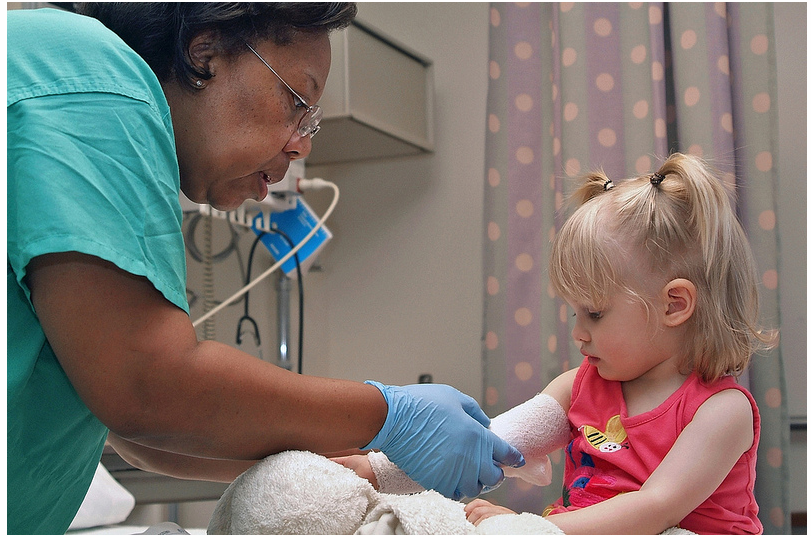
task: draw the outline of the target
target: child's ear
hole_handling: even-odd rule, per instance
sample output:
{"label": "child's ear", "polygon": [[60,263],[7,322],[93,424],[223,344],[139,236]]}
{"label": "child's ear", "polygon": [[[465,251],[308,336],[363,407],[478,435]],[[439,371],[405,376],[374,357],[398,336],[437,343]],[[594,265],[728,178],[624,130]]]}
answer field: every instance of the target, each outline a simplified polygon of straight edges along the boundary
{"label": "child's ear", "polygon": [[690,318],[695,310],[697,297],[697,291],[695,286],[691,281],[682,278],[678,278],[669,282],[663,289],[666,307],[664,318],[665,324],[670,327],[674,327],[682,324]]}

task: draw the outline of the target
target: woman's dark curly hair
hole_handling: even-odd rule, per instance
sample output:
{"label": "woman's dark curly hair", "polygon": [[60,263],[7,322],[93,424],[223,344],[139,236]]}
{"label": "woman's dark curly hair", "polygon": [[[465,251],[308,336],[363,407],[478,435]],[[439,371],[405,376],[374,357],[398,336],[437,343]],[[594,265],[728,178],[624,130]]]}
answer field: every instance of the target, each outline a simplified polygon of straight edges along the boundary
{"label": "woman's dark curly hair", "polygon": [[225,54],[238,55],[246,50],[245,44],[268,39],[280,46],[289,44],[297,32],[327,33],[346,27],[354,18],[357,12],[356,3],[319,3],[313,2],[291,3],[210,3],[180,2],[176,3],[103,2],[99,3],[75,3],[74,8],[77,13],[96,18],[120,37],[145,60],[161,81],[168,81],[174,77],[182,84],[192,88],[194,79],[211,79],[211,73],[192,64],[188,54],[189,45],[194,37],[202,32],[213,31],[218,37],[220,47]]}

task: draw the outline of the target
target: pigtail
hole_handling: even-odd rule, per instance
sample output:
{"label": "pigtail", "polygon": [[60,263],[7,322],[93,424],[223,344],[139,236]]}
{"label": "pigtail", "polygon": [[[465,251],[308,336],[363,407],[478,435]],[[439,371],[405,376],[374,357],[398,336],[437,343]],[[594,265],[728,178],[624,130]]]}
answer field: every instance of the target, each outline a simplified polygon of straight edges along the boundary
{"label": "pigtail", "polygon": [[[711,381],[725,374],[739,375],[747,366],[752,353],[773,343],[774,337],[758,327],[758,309],[757,272],[750,246],[733,208],[734,193],[714,174],[705,162],[696,157],[675,153],[649,178],[653,209],[651,231],[656,236],[648,239],[658,241],[662,250],[679,256],[677,262],[670,262],[678,271],[672,276],[689,278],[699,289],[698,304],[692,320],[693,346],[687,354],[686,369],[698,371],[706,381]],[[678,240],[670,240],[682,234]]]}
{"label": "pigtail", "polygon": [[606,175],[602,169],[583,176],[581,180],[582,184],[573,192],[570,199],[570,203],[578,206],[583,204],[595,197],[613,188],[614,184]]}

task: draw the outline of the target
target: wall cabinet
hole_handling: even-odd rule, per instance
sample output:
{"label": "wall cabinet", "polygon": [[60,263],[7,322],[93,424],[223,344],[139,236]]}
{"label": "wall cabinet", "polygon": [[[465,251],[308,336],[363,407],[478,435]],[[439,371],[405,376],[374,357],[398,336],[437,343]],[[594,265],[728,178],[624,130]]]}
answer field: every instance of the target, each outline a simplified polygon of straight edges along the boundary
{"label": "wall cabinet", "polygon": [[328,164],[386,157],[411,155],[433,151],[433,73],[431,61],[387,37],[379,31],[356,20],[347,29],[331,34],[332,54],[331,69],[325,91],[319,103],[323,109],[322,129],[314,140],[312,152],[306,161],[308,165]]}

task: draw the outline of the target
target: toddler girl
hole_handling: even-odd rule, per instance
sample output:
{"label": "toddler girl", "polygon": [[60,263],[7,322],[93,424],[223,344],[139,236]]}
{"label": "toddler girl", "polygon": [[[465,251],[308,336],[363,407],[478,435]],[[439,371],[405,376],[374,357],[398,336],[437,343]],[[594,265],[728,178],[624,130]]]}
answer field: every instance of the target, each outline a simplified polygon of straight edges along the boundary
{"label": "toddler girl", "polygon": [[[512,431],[537,429],[539,423],[521,419],[543,407],[563,413],[568,420],[563,495],[543,513],[567,534],[658,533],[674,525],[698,533],[761,533],[753,491],[760,420],[754,398],[734,380],[747,366],[752,352],[775,343],[776,334],[758,328],[757,276],[751,250],[721,181],[696,157],[676,153],[656,173],[615,184],[601,173],[589,174],[573,198],[581,204],[556,235],[550,261],[550,278],[555,290],[574,310],[575,321],[572,336],[584,357],[580,366],[557,377],[536,397],[493,420],[507,421]],[[465,507],[472,523],[513,511],[477,498]],[[545,448],[556,448],[558,440],[546,442]],[[522,453],[529,446],[513,442]],[[377,481],[388,477],[376,473]]]}

